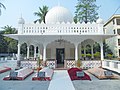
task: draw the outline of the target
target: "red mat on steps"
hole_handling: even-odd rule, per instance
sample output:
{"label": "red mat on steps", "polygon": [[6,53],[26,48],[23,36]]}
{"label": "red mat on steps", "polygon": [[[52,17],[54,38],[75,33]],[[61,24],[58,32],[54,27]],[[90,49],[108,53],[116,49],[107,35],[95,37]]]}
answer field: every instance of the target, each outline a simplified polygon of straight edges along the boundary
{"label": "red mat on steps", "polygon": [[88,75],[84,72],[84,77],[78,77],[76,73],[76,72],[81,71],[83,70],[79,68],[70,68],[69,70],[68,68],[68,73],[72,81],[75,80],[91,80],[90,76]]}

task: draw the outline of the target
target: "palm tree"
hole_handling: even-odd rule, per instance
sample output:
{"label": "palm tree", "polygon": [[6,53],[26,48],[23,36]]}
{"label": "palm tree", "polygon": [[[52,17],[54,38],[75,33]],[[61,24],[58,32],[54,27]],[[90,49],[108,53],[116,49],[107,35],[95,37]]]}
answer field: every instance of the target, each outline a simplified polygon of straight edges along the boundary
{"label": "palm tree", "polygon": [[45,24],[45,17],[48,11],[48,7],[46,6],[41,7],[43,8],[39,7],[39,11],[35,12],[34,11],[34,15],[39,17],[39,19],[35,20],[34,23],[38,22],[41,23],[43,21]]}
{"label": "palm tree", "polygon": [[1,14],[1,8],[7,9],[6,8],[1,2],[0,4],[0,16]]}

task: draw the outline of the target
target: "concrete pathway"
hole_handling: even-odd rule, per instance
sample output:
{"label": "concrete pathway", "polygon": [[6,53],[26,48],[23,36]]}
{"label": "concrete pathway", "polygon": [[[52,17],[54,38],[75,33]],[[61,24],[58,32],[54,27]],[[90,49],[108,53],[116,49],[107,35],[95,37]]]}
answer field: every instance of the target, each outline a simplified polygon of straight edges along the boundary
{"label": "concrete pathway", "polygon": [[71,80],[68,74],[67,70],[58,70],[54,71],[54,74],[49,86],[48,90],[75,90],[75,89]]}

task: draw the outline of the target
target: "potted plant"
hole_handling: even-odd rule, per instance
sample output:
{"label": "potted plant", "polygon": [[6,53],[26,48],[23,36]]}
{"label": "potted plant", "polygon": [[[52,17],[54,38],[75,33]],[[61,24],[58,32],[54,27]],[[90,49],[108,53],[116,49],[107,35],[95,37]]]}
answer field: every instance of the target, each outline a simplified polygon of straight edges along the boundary
{"label": "potted plant", "polygon": [[80,59],[78,59],[77,62],[77,66],[79,69],[82,64]]}
{"label": "potted plant", "polygon": [[38,65],[37,69],[38,73],[42,68],[41,67],[41,62],[40,57],[38,57],[37,64]]}

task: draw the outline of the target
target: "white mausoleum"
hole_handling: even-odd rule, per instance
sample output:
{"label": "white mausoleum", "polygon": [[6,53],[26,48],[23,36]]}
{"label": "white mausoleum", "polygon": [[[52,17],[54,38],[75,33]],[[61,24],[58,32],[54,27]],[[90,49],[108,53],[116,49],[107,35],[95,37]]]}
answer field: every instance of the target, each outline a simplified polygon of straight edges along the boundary
{"label": "white mausoleum", "polygon": [[[49,10],[45,18],[46,23],[34,24],[29,24],[25,23],[25,21],[21,16],[18,21],[18,34],[10,34],[5,36],[18,40],[18,60],[20,60],[20,54],[21,56],[20,50],[21,52],[20,48],[23,43],[26,43],[27,45],[27,54],[26,58],[29,59],[30,57],[30,45],[33,45],[34,47],[34,58],[36,58],[39,56],[45,63],[46,61],[47,66],[50,66],[54,68],[58,67],[60,65],[64,67],[73,67],[75,66],[75,62],[79,59],[82,58],[81,51],[81,47],[84,47],[84,57],[86,57],[86,49],[85,49],[88,44],[91,46],[91,51],[92,57],[94,60],[93,49],[93,45],[95,42],[99,43],[101,49],[100,50],[101,54],[100,52],[101,60],[105,59],[104,58],[103,53],[103,40],[108,38],[114,36],[113,34],[107,34],[104,32],[103,25],[104,24],[102,19],[99,18],[96,22],[91,22],[93,23],[87,22],[89,23],[83,23],[85,22],[75,24],[73,21],[73,16],[69,10],[65,8],[60,6],[56,6]],[[38,53],[36,53],[36,48],[38,49]],[[37,64],[34,64],[34,68],[35,66]]]}

